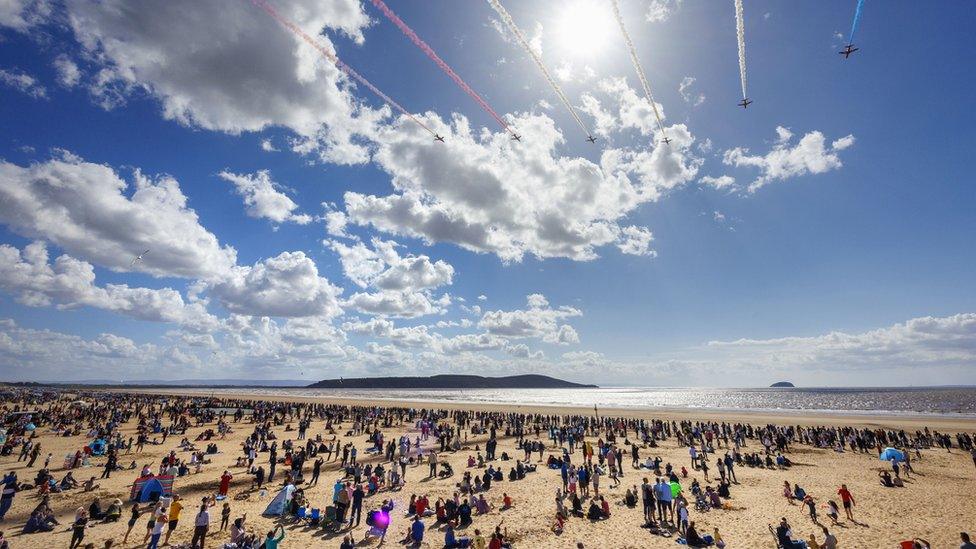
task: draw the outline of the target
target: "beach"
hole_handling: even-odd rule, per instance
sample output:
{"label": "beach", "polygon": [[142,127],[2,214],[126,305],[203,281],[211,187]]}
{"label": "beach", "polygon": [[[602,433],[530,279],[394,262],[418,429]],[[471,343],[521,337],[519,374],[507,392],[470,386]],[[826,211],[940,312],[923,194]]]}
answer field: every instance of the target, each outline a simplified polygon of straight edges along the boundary
{"label": "beach", "polygon": [[[976,468],[968,452],[958,449],[928,448],[911,461],[915,471],[899,489],[881,486],[878,473],[892,468],[872,451],[864,453],[792,444],[787,454],[794,464],[786,469],[736,466],[728,508],[689,512],[700,534],[712,534],[716,527],[728,547],[777,547],[769,528],[786,517],[796,539],[823,538],[822,529],[811,521],[805,505],[791,505],[781,493],[784,481],[801,486],[815,499],[821,521],[838,538],[840,547],[887,548],[916,537],[927,539],[933,547],[957,547],[960,533],[976,527],[976,500],[972,497]],[[598,521],[571,517],[560,534],[553,533],[556,491],[562,487],[560,473],[531,458],[538,469],[520,480],[508,481],[508,471],[523,454],[512,437],[499,430],[497,454],[507,453],[513,460],[491,462],[507,473],[504,481],[496,482],[485,495],[493,507],[488,514],[473,516],[473,524],[456,532],[471,536],[476,528],[489,535],[499,524],[518,548],[594,547],[674,547],[676,538],[655,537],[645,527],[640,503],[633,509],[623,504],[624,491],[656,476],[653,471],[631,467],[630,446],[619,440],[624,456],[619,486],[604,476],[599,490],[610,503],[611,517]],[[88,529],[84,540],[102,548],[103,540],[114,539],[116,548],[144,546],[146,515],[138,521],[126,545],[122,541],[129,515],[129,489],[144,464],[154,469],[171,450],[184,459],[189,454],[178,448],[181,436],[172,434],[164,444],[146,445],[142,452],[119,453],[120,470],[99,481],[93,493],[74,490],[51,495],[50,504],[60,523],[52,533],[18,534],[39,499],[31,491],[19,493],[1,526],[12,547],[61,547],[69,544],[71,523],[77,507],[87,507],[96,496],[104,507],[117,497],[123,501],[123,519],[117,523],[97,524]],[[244,420],[232,423],[227,437],[210,440],[220,449],[201,470],[176,479],[174,490],[187,503],[170,544],[189,543],[193,530],[193,515],[202,497],[214,494],[225,469],[233,475],[229,492],[232,520],[247,513],[247,524],[262,535],[273,528],[279,519],[260,516],[280,487],[281,472],[265,494],[251,488],[253,477],[237,464],[244,442],[254,427]],[[976,421],[967,418],[817,414],[726,413],[703,410],[642,410],[600,409],[601,416],[668,420],[790,425],[842,425],[914,430],[929,429],[946,433],[976,432]],[[384,546],[396,546],[411,522],[405,514],[411,494],[428,495],[431,505],[439,498],[452,498],[465,471],[480,473],[482,469],[468,467],[468,457],[484,455],[488,435],[463,432],[461,451],[438,454],[455,470],[451,478],[428,479],[428,465],[407,465],[404,489],[367,496],[363,510],[378,508],[384,499],[396,501]],[[397,401],[353,401],[334,398],[329,402],[341,405],[478,410],[550,415],[594,415],[594,409],[577,408]],[[689,471],[680,481],[685,490],[696,477],[703,485],[716,485],[714,460],[726,450],[721,447],[710,457],[710,483],[690,465],[689,449],[672,438],[639,449],[640,459],[658,456],[665,462]],[[56,480],[63,477],[62,460],[89,442],[84,436],[60,437],[38,428],[42,462],[48,452],[53,453],[51,471]],[[302,523],[286,524],[284,547],[339,547],[346,530],[330,534]],[[301,486],[314,508],[330,505],[335,481],[343,476],[336,460],[325,463],[317,486]],[[845,483],[856,500],[854,522],[843,518],[836,527],[826,517],[823,505],[829,500],[841,501],[836,491]],[[357,445],[360,463],[381,463],[383,457],[366,455],[366,434],[347,435],[351,422],[333,426],[339,441]],[[16,452],[0,458],[2,473],[16,471],[22,483],[32,478],[41,464],[29,469]],[[386,441],[406,434],[412,441],[421,434],[414,423],[396,422],[380,427]],[[218,532],[221,503],[211,510],[213,521],[206,547],[218,547],[229,540],[228,531]],[[92,457],[90,468],[73,469],[78,481],[101,476],[104,458]],[[442,547],[443,534],[428,517],[424,547]],[[324,420],[312,421],[307,436],[331,439]],[[206,391],[195,389],[149,390],[172,398]],[[189,427],[185,435],[191,441],[214,424]],[[297,438],[297,432],[274,427],[278,441]],[[124,439],[136,434],[135,422],[119,426]],[[542,433],[546,456],[562,454]],[[759,442],[749,439],[743,452],[762,451]],[[515,502],[509,510],[500,510],[503,492]],[[350,531],[358,542],[363,538],[366,522]],[[291,397],[289,402],[314,402],[307,398]],[[241,392],[236,396],[254,400],[254,395]],[[375,538],[359,546],[377,546]],[[267,454],[260,454],[256,465],[267,460]],[[436,441],[430,439],[423,448],[433,447]],[[136,469],[125,469],[134,461]]]}

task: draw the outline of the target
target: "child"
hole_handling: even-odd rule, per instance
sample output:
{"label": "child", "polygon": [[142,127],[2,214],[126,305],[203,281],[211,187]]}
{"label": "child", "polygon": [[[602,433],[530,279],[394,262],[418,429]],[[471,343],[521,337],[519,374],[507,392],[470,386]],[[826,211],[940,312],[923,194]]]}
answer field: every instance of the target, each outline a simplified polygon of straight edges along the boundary
{"label": "child", "polygon": [[220,531],[224,530],[228,527],[229,519],[231,512],[231,508],[229,502],[224,502],[221,512],[221,520]]}
{"label": "child", "polygon": [[839,513],[839,509],[837,505],[833,500],[829,500],[827,506],[828,504],[828,511],[827,515],[832,521],[834,525],[838,524]]}

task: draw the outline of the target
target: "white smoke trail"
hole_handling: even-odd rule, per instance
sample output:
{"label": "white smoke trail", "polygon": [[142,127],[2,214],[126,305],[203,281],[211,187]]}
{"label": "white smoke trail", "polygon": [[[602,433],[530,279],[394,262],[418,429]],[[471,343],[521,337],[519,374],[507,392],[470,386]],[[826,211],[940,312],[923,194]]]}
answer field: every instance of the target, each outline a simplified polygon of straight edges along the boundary
{"label": "white smoke trail", "polygon": [[628,48],[632,62],[634,66],[646,97],[650,103],[654,112],[658,126],[664,138],[667,139],[661,116],[658,110],[649,85],[641,64],[640,64],[636,49],[629,34],[626,29],[620,12],[617,0],[611,0],[613,11]]}
{"label": "white smoke trail", "polygon": [[744,30],[743,0],[735,0],[735,9],[738,49],[740,76],[743,100],[747,98],[747,89],[746,66]]}
{"label": "white smoke trail", "polygon": [[494,9],[505,24],[533,59],[554,91],[561,101],[569,111],[573,118],[588,137],[592,135],[570,102],[549,72],[542,60],[528,42],[506,9],[502,6],[498,0],[487,0],[490,5]]}

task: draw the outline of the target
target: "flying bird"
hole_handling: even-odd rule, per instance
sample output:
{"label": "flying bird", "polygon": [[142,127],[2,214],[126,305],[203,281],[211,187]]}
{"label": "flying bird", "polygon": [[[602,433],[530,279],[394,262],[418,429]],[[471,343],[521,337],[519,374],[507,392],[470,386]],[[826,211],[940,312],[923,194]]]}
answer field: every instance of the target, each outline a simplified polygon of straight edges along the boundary
{"label": "flying bird", "polygon": [[132,267],[136,262],[141,261],[146,254],[151,250],[147,249],[146,250],[131,260],[129,267]]}

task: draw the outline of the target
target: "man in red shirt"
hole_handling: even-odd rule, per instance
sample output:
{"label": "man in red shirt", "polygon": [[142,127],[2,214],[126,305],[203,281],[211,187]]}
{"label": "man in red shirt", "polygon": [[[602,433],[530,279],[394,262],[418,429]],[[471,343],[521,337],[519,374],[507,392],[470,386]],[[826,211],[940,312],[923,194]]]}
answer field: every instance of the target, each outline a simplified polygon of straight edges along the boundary
{"label": "man in red shirt", "polygon": [[857,522],[853,519],[852,509],[855,504],[855,500],[845,484],[843,484],[837,493],[841,497],[847,518],[853,522]]}

